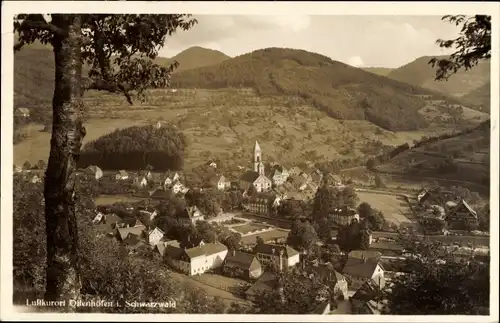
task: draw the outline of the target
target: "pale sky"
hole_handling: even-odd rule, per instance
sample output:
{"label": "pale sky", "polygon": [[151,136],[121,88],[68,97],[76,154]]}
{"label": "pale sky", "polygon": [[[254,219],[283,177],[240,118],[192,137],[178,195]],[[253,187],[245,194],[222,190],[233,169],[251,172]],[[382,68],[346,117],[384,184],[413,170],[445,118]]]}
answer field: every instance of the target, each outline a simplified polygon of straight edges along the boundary
{"label": "pale sky", "polygon": [[358,67],[398,67],[408,63],[421,56],[450,54],[440,49],[436,43],[437,38],[450,39],[455,38],[460,30],[454,25],[441,20],[441,16],[336,16],[288,15],[284,16],[268,15],[253,16],[245,15],[193,15],[199,21],[192,30],[180,31],[169,38],[159,56],[171,57],[183,50],[193,46],[198,46],[218,50],[232,57],[266,47],[283,47],[301,49],[319,53],[339,61]]}

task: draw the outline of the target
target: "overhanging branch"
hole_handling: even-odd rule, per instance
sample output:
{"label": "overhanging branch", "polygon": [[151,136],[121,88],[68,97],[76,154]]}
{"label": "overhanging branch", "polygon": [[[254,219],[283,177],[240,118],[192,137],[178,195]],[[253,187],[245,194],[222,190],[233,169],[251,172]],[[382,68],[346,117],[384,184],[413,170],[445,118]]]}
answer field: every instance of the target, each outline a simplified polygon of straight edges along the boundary
{"label": "overhanging branch", "polygon": [[60,28],[50,23],[44,21],[24,20],[21,24],[20,28],[18,28],[22,31],[23,30],[37,29],[36,30],[48,31],[58,35],[63,35],[64,33],[63,29]]}
{"label": "overhanging branch", "polygon": [[131,97],[129,93],[131,89],[129,85],[123,83],[111,82],[103,80],[93,80],[85,82],[84,90],[91,90],[106,91],[112,93],[122,93],[126,98],[129,104],[133,105]]}

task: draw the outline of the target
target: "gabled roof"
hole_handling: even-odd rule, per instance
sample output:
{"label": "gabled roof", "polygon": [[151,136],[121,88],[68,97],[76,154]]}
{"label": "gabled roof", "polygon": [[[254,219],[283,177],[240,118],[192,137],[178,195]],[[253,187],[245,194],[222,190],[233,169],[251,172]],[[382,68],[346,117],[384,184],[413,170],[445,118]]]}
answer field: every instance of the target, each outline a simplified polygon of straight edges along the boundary
{"label": "gabled roof", "polygon": [[261,276],[245,293],[248,296],[254,296],[266,291],[271,290],[275,288],[277,283],[277,277],[274,273],[268,272],[264,272]]}
{"label": "gabled roof", "polygon": [[379,262],[378,260],[368,259],[365,260],[351,257],[349,257],[343,269],[343,274],[359,277],[368,278],[372,277]]}
{"label": "gabled roof", "polygon": [[118,173],[120,176],[128,176],[128,173],[124,170],[119,170]]}
{"label": "gabled roof", "polygon": [[228,250],[226,246],[220,243],[208,243],[201,246],[188,249],[185,250],[187,256],[191,259],[196,257],[205,256],[216,254]]}
{"label": "gabled roof", "polygon": [[363,259],[371,259],[380,260],[381,256],[381,253],[377,251],[369,250],[354,250],[348,253],[348,258]]}
{"label": "gabled roof", "polygon": [[258,141],[255,141],[255,144],[254,151],[260,151],[261,149],[259,144]]}
{"label": "gabled roof", "polygon": [[139,236],[143,233],[144,229],[144,227],[131,227],[127,228],[117,228],[118,234],[121,240],[125,240],[130,234],[133,235]]}
{"label": "gabled roof", "polygon": [[299,252],[289,246],[278,245],[268,244],[261,244],[256,246],[255,245],[254,252],[263,254],[279,256],[279,255],[281,251],[283,252],[283,256],[289,258],[298,254],[299,254]]}
{"label": "gabled roof", "polygon": [[335,281],[336,282],[341,281],[346,278],[340,273],[341,272],[336,271],[330,263],[325,263],[327,264],[316,264],[310,267],[310,268],[319,278],[323,279],[327,279],[331,281]]}
{"label": "gabled roof", "polygon": [[239,251],[235,251],[234,254],[230,250],[225,259],[226,264],[233,266],[236,266],[242,269],[251,271],[261,267],[261,265],[257,258],[252,254],[244,252]]}

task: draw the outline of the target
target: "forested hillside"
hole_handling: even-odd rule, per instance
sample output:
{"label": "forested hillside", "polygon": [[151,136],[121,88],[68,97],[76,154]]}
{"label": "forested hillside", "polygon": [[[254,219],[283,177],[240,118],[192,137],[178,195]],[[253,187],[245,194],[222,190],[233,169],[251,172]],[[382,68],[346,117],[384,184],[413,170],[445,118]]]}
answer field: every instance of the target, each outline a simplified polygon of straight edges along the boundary
{"label": "forested hillside", "polygon": [[[394,70],[387,76],[395,80],[422,87],[458,97],[465,95],[470,92],[483,86],[490,81],[490,60],[481,61],[477,66],[467,71],[460,70],[446,81],[435,81],[436,71],[432,66],[428,64],[432,56],[424,56]],[[444,58],[447,56],[441,56],[438,58]]]}
{"label": "forested hillside", "polygon": [[172,80],[172,86],[182,88],[205,88],[252,87],[261,95],[298,95],[306,99],[315,107],[327,113],[333,118],[351,120],[368,120],[379,126],[392,131],[405,130],[415,130],[427,126],[426,120],[418,111],[426,106],[427,102],[420,94],[426,94],[438,98],[442,96],[421,88],[396,81],[332,60],[326,56],[301,50],[277,48],[266,48],[225,61],[220,64],[177,73]]}

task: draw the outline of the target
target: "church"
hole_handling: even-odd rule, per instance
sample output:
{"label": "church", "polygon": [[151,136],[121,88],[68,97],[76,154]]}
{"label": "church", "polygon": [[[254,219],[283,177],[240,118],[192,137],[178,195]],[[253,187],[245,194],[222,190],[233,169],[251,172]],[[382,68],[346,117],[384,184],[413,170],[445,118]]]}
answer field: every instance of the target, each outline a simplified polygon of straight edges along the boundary
{"label": "church", "polygon": [[250,186],[253,186],[257,192],[265,192],[271,190],[272,186],[272,182],[265,174],[265,167],[262,158],[262,152],[258,142],[256,140],[254,150],[253,169],[246,172],[241,176],[240,181],[240,187],[246,191]]}

